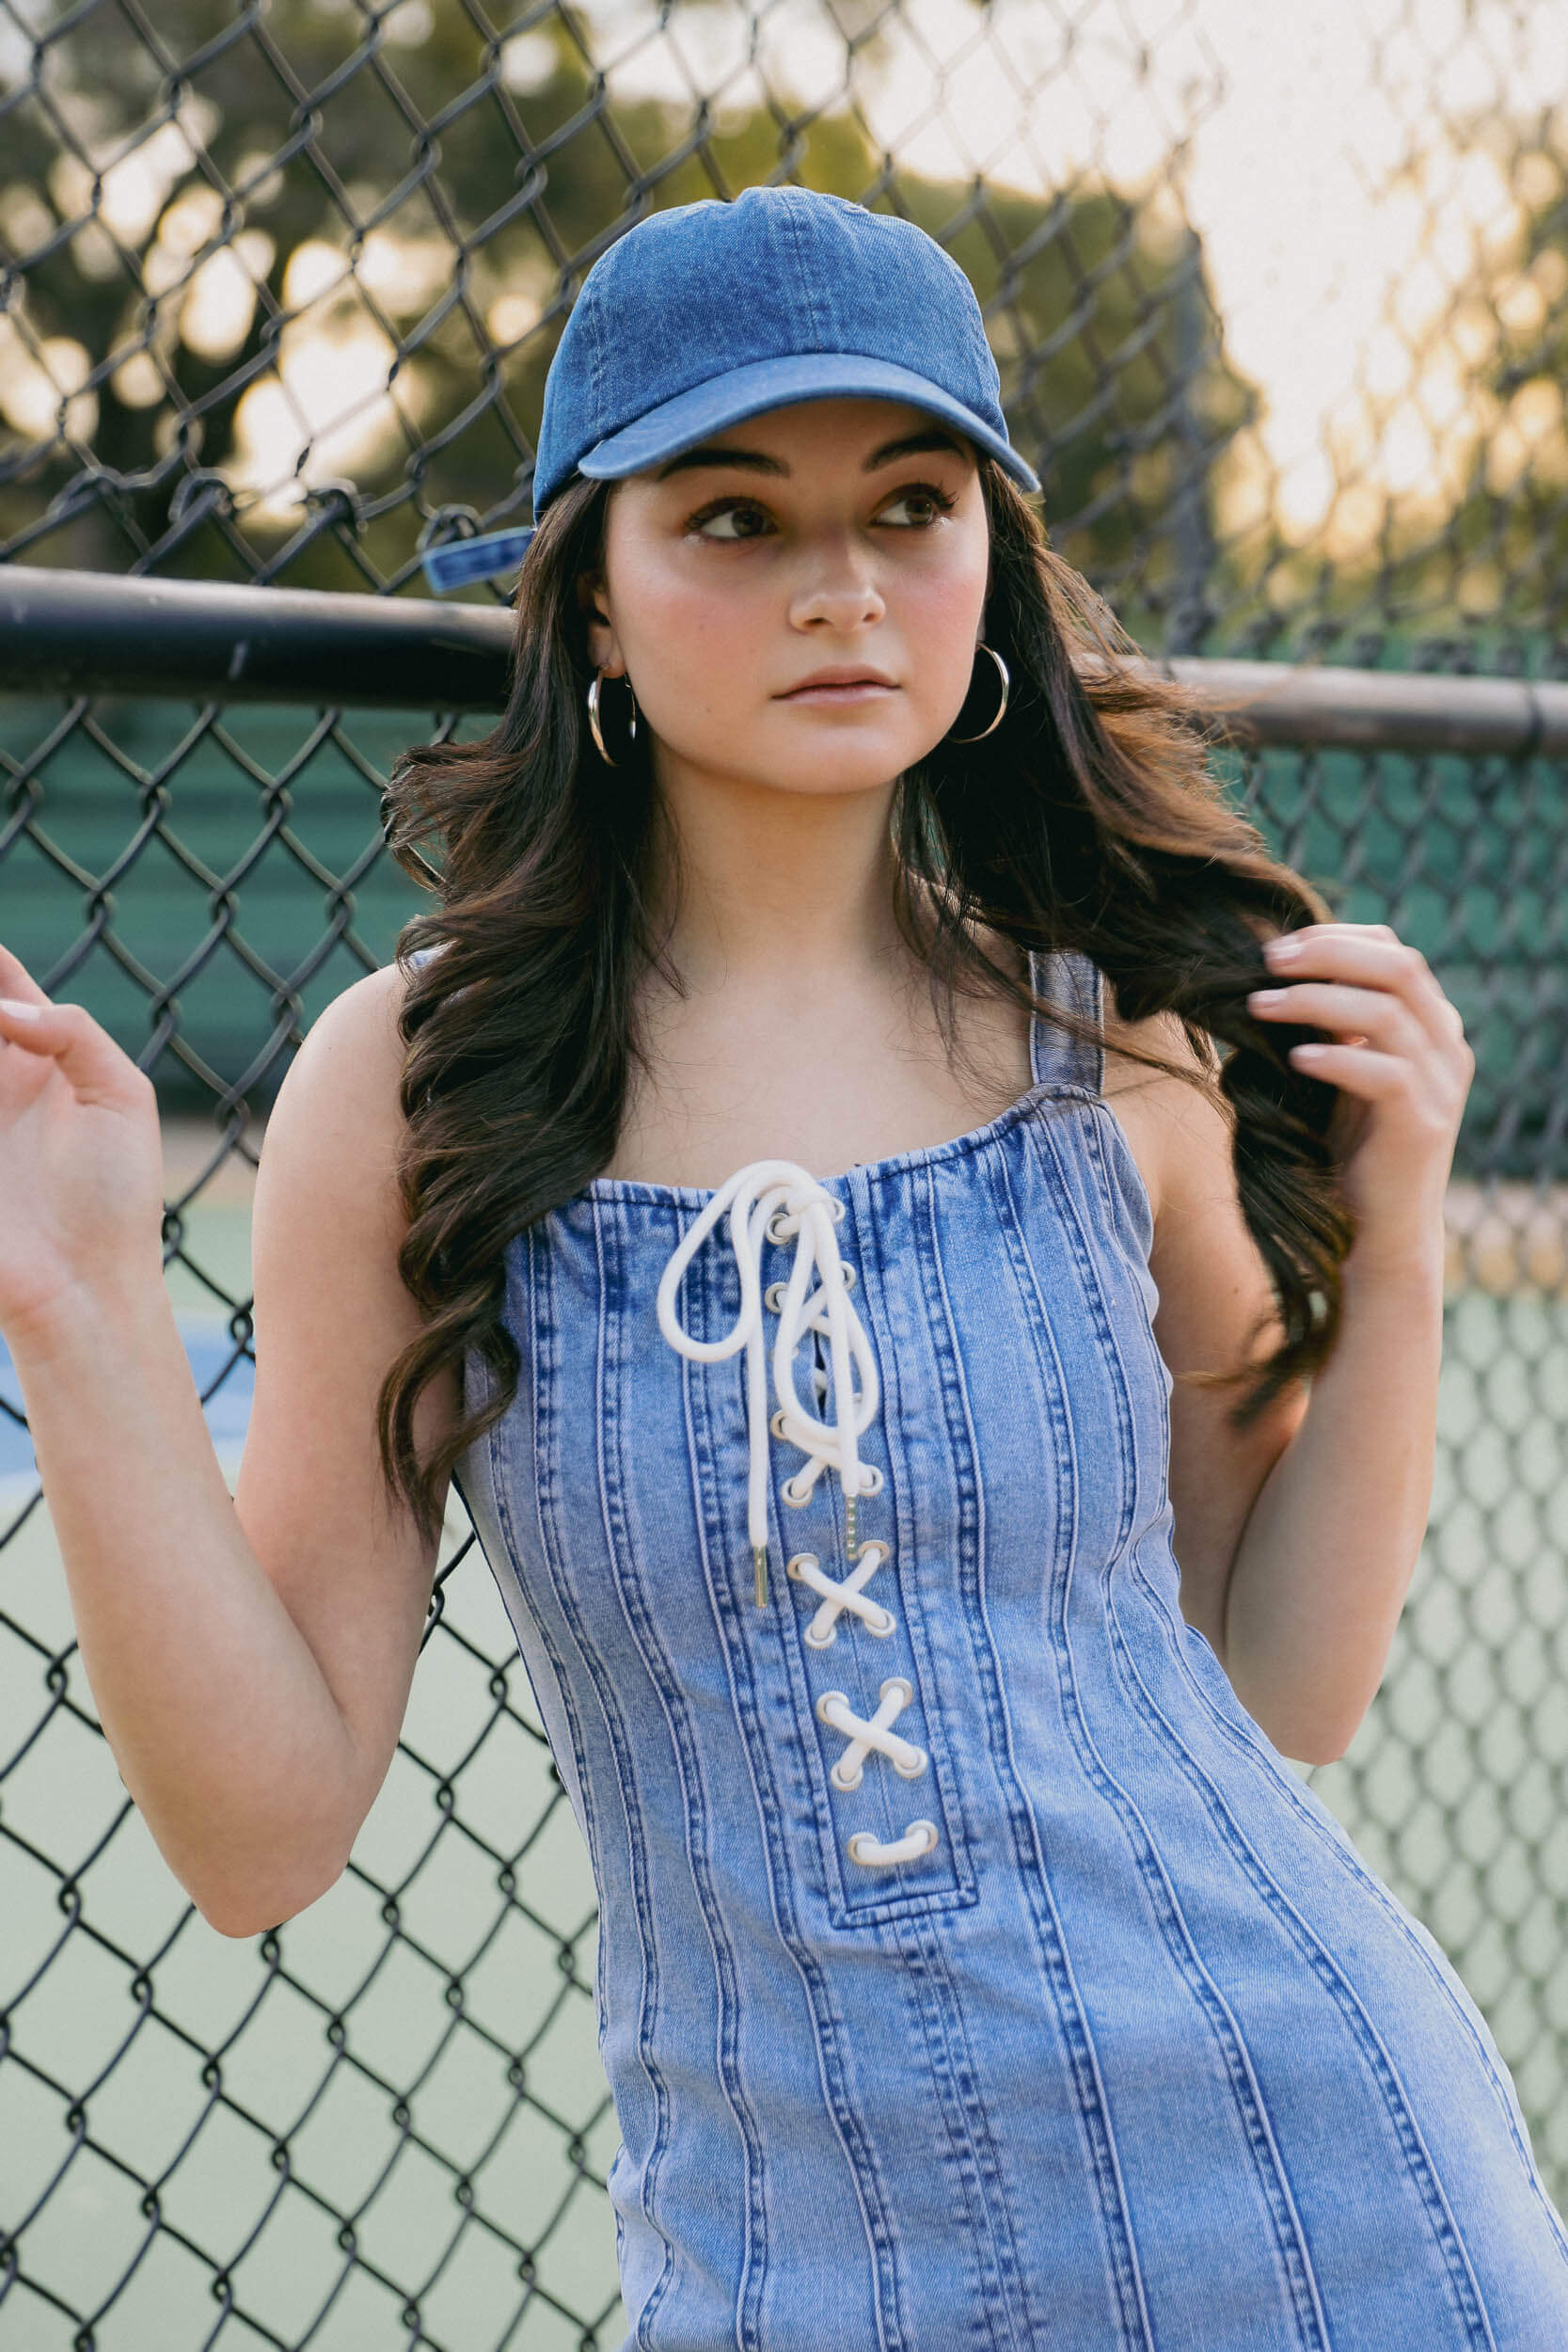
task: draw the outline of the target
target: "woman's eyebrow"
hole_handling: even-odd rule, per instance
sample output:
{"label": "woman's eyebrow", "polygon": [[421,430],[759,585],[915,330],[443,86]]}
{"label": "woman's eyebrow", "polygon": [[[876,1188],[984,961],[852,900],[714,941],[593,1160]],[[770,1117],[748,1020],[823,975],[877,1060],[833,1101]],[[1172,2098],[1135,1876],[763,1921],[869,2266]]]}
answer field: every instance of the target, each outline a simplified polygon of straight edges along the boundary
{"label": "woman's eyebrow", "polygon": [[[709,444],[680,453],[660,468],[654,478],[660,482],[680,471],[701,468],[734,467],[775,476],[788,476],[792,469],[784,461],[761,452],[724,445]],[[940,428],[931,428],[895,439],[879,446],[865,461],[862,470],[868,472],[904,456],[943,451],[962,456],[968,454],[964,444],[953,434]]]}

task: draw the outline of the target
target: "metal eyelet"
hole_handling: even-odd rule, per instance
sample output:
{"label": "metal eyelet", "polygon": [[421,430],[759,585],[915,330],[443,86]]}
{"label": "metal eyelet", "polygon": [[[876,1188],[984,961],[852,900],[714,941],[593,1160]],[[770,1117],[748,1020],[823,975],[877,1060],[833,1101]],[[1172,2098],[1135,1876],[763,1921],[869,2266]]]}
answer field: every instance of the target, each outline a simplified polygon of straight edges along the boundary
{"label": "metal eyelet", "polygon": [[918,1753],[918,1761],[911,1763],[902,1762],[895,1758],[892,1759],[895,1771],[903,1778],[911,1780],[919,1776],[926,1771],[928,1761],[928,1753],[921,1749]]}
{"label": "metal eyelet", "polygon": [[782,1312],[784,1294],[787,1286],[784,1281],[776,1281],[768,1285],[763,1294],[764,1303],[768,1310],[776,1313]]}
{"label": "metal eyelet", "polygon": [[851,1776],[845,1772],[841,1761],[831,1768],[829,1776],[833,1786],[843,1792],[852,1792],[861,1786],[863,1776],[863,1768],[858,1766]]}
{"label": "metal eyelet", "polygon": [[896,1621],[891,1612],[883,1610],[881,1622],[863,1620],[866,1631],[875,1638],[881,1639],[886,1638],[894,1632]]}
{"label": "metal eyelet", "polygon": [[789,1221],[789,1212],[779,1210],[771,1214],[765,1229],[767,1238],[780,1247],[793,1237],[798,1226]]}
{"label": "metal eyelet", "polygon": [[902,1703],[905,1707],[912,1702],[914,1694],[912,1684],[904,1676],[890,1676],[883,1680],[879,1689],[879,1700],[885,1700],[895,1690],[900,1693]]}
{"label": "metal eyelet", "polygon": [[863,1494],[872,1496],[881,1492],[885,1482],[881,1470],[874,1465],[862,1465],[867,1475],[868,1483],[864,1484],[860,1490]]}
{"label": "metal eyelet", "polygon": [[856,1270],[853,1266],[847,1264],[842,1264],[841,1269],[846,1289],[853,1289],[856,1279]]}
{"label": "metal eyelet", "polygon": [[781,1406],[774,1411],[769,1419],[768,1426],[773,1436],[784,1440],[785,1437],[784,1423],[785,1408]]}
{"label": "metal eyelet", "polygon": [[794,1477],[784,1481],[781,1491],[786,1502],[796,1508],[804,1508],[811,1500],[810,1488],[803,1492],[797,1492]]}

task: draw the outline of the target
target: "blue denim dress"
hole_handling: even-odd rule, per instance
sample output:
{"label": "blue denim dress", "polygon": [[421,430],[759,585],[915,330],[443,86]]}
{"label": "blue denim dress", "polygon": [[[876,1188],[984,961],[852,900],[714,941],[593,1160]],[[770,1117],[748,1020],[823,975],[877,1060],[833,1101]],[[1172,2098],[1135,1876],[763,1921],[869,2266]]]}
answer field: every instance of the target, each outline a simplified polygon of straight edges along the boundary
{"label": "blue denim dress", "polygon": [[[717,1191],[600,1178],[516,1237],[507,1251],[505,1315],[523,1357],[515,1403],[459,1465],[458,1486],[498,1583],[598,1883],[598,2035],[622,2135],[610,2177],[630,2347],[721,2352],[1560,2352],[1568,2344],[1568,2235],[1544,2190],[1508,2067],[1456,1971],[1239,1703],[1212,1647],[1180,1615],[1166,1478],[1171,1380],[1153,1339],[1149,1200],[1101,1087],[1101,1056],[1037,1018],[1031,1090],[980,1130],[818,1181],[789,1161],[758,1161]],[[1037,989],[1100,1013],[1101,974],[1085,957],[1037,957]]]}

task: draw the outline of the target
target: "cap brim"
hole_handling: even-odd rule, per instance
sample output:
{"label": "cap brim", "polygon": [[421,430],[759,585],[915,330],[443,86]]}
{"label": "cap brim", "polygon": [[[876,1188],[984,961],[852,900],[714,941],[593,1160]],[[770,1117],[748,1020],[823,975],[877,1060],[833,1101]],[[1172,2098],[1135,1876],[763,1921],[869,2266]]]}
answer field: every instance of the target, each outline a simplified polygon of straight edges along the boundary
{"label": "cap brim", "polygon": [[600,442],[578,461],[578,470],[592,478],[623,479],[699,444],[714,432],[776,407],[835,395],[875,397],[906,402],[944,419],[987,451],[1022,487],[1032,492],[1041,487],[1037,476],[1007,440],[967,406],[920,374],[885,360],[855,354],[828,352],[792,355],[752,362],[688,389]]}
{"label": "cap brim", "polygon": [[529,525],[451,542],[426,552],[420,564],[430,587],[439,592],[476,580],[502,576],[519,566],[537,527]]}

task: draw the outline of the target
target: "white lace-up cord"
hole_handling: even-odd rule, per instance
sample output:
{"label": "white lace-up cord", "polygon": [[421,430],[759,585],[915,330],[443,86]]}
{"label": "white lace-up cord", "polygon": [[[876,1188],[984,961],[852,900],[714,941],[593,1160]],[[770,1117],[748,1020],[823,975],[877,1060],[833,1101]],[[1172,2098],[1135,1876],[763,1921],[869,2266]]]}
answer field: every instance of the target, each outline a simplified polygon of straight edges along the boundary
{"label": "white lace-up cord", "polygon": [[[812,1648],[827,1648],[836,1637],[838,1616],[848,1610],[879,1637],[895,1629],[891,1613],[866,1597],[863,1587],[891,1554],[885,1540],[855,1540],[857,1497],[880,1491],[881,1471],[860,1461],[856,1440],[879,1409],[879,1386],[869,1342],[847,1295],[854,1277],[839,1257],[835,1230],[844,1205],[797,1163],[764,1158],[740,1168],[710,1198],[666,1263],[656,1298],[660,1329],[672,1347],[694,1361],[720,1361],[745,1346],[749,1455],[748,1532],[756,1569],[758,1605],[766,1600],[768,1433],[800,1447],[808,1460],[783,1486],[786,1501],[803,1506],[823,1470],[836,1467],[846,1499],[847,1549],[857,1565],[842,1582],[825,1576],[815,1554],[799,1552],[788,1561],[787,1574],[823,1597],[803,1636]],[[860,1787],[866,1756],[878,1751],[907,1779],[925,1772],[928,1755],[890,1727],[915,1692],[906,1677],[884,1679],[875,1717],[860,1717],[843,1692],[825,1692],[817,1703],[818,1719],[846,1734],[848,1743],[829,1774],[840,1790]],[[740,1311],[728,1335],[709,1343],[690,1338],[675,1314],[675,1301],[686,1268],[727,1206],[741,1294]],[[793,1359],[800,1337],[807,1329],[827,1334],[838,1417],[832,1425],[804,1410],[795,1390]],[[873,1868],[916,1859],[936,1848],[940,1834],[935,1822],[922,1817],[909,1823],[902,1836],[886,1842],[863,1830],[848,1836],[846,1850],[856,1864]],[[794,1236],[798,1244],[788,1281],[761,1290],[760,1261],[764,1239],[781,1244]],[[768,1415],[762,1314],[765,1305],[780,1316],[772,1358],[778,1409]],[[813,1365],[813,1391],[820,1403],[828,1376]],[[861,1373],[860,1393],[852,1388],[851,1365]],[[806,1296],[815,1271],[818,1287]]]}
{"label": "white lace-up cord", "polygon": [[855,1832],[847,1842],[847,1851],[853,1860],[864,1867],[890,1865],[919,1858],[935,1848],[939,1834],[935,1823],[923,1817],[910,1823],[901,1838],[884,1843],[866,1832]]}
{"label": "white lace-up cord", "polygon": [[786,1562],[786,1575],[823,1596],[822,1604],[806,1626],[803,1638],[810,1646],[820,1649],[830,1646],[836,1638],[837,1617],[846,1608],[861,1618],[871,1634],[879,1638],[892,1634],[895,1622],[890,1611],[863,1597],[863,1585],[889,1556],[889,1546],[880,1538],[867,1538],[860,1544],[858,1564],[847,1578],[838,1582],[824,1574],[815,1554],[801,1551]]}
{"label": "white lace-up cord", "polygon": [[900,1776],[912,1779],[925,1771],[928,1759],[925,1751],[891,1730],[891,1724],[902,1708],[913,1700],[913,1687],[905,1677],[894,1676],[881,1682],[878,1713],[869,1720],[855,1714],[846,1693],[832,1690],[820,1694],[816,1706],[819,1719],[848,1736],[849,1742],[829,1773],[836,1788],[847,1792],[860,1787],[865,1756],[874,1749],[888,1757]]}
{"label": "white lace-up cord", "polygon": [[[808,1460],[784,1488],[788,1501],[804,1504],[823,1469],[836,1468],[847,1503],[880,1487],[880,1472],[859,1460],[856,1439],[875,1415],[880,1399],[877,1370],[868,1340],[851,1303],[834,1229],[844,1214],[842,1203],[797,1163],[767,1158],[743,1166],[711,1197],[666,1263],[656,1300],[660,1329],[671,1345],[694,1361],[720,1361],[745,1346],[749,1454],[748,1530],[762,1597],[767,1549],[768,1438],[769,1430],[805,1451]],[[693,1339],[677,1320],[674,1302],[686,1267],[726,1208],[741,1291],[740,1311],[728,1335],[709,1343]],[[796,1392],[792,1358],[805,1329],[824,1330],[830,1342],[837,1418],[832,1425],[806,1410]],[[779,1322],[771,1358],[779,1408],[770,1418],[768,1411],[760,1260],[765,1238],[780,1243],[797,1237],[794,1263],[778,1303]],[[852,1388],[851,1364],[861,1373],[859,1395]],[[809,1298],[805,1294],[815,1272],[820,1280]]]}

